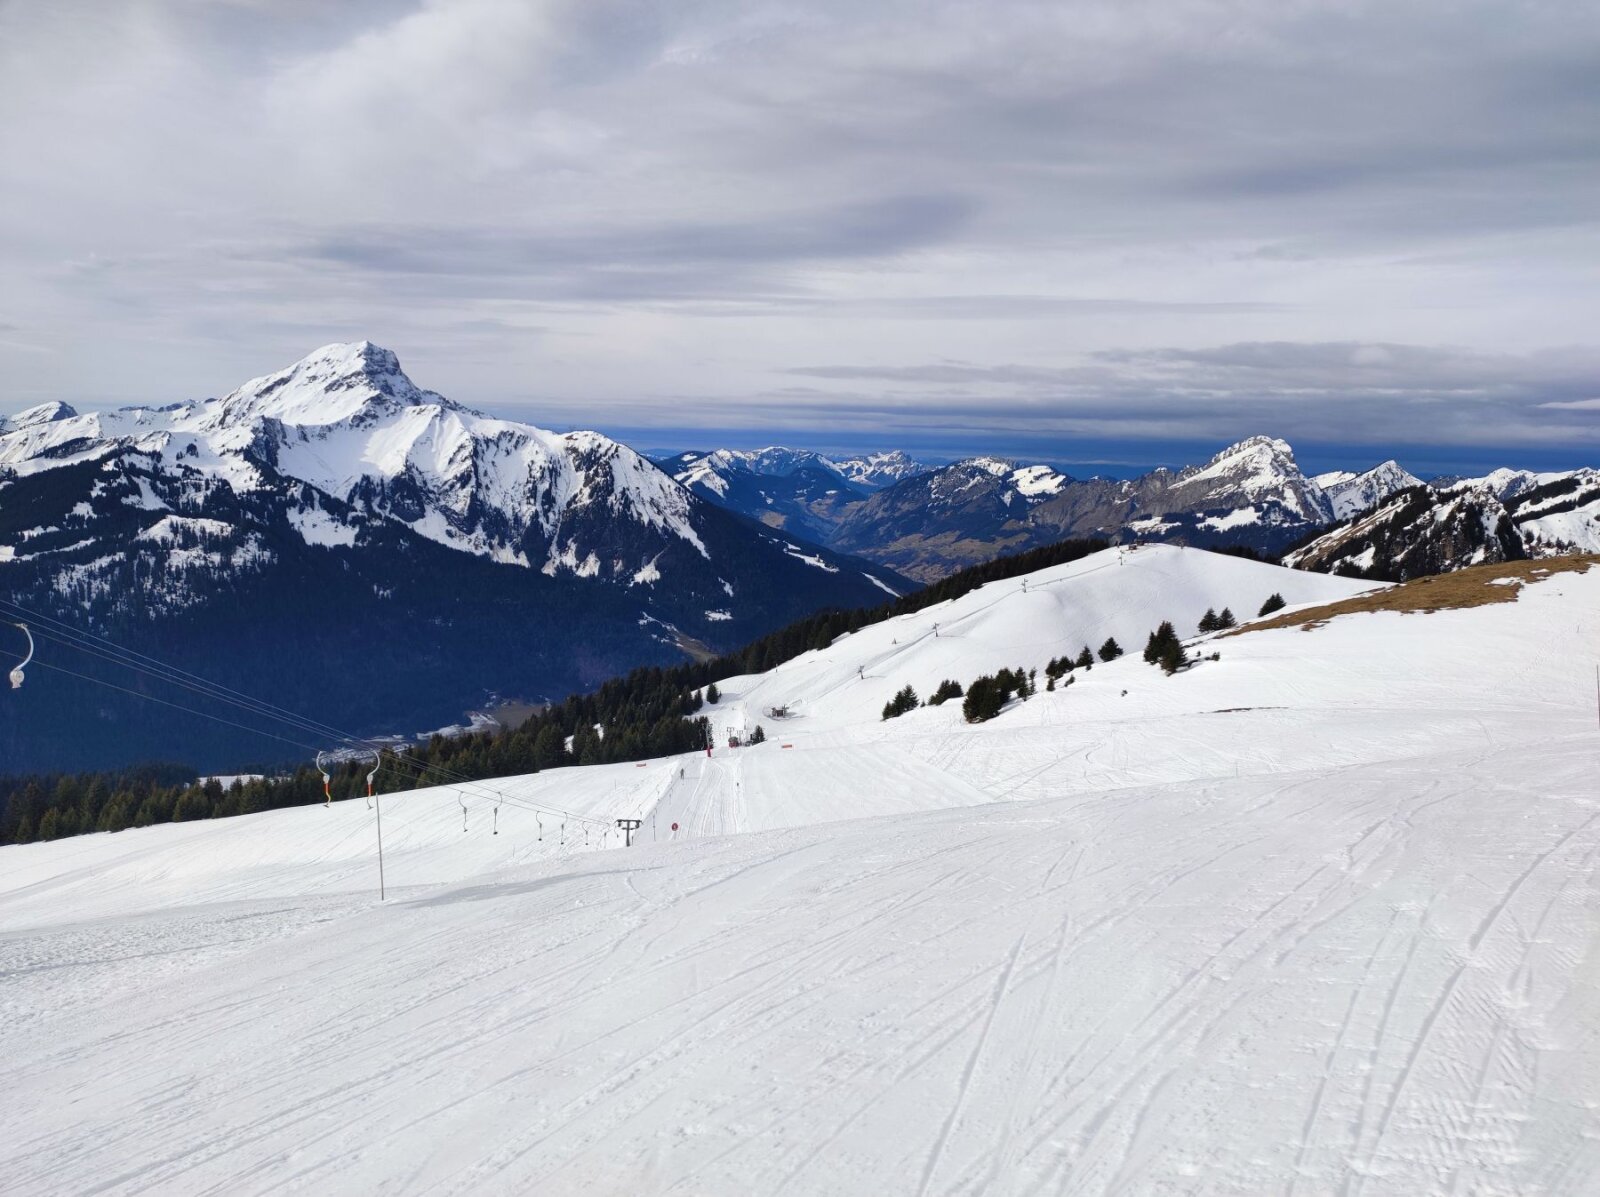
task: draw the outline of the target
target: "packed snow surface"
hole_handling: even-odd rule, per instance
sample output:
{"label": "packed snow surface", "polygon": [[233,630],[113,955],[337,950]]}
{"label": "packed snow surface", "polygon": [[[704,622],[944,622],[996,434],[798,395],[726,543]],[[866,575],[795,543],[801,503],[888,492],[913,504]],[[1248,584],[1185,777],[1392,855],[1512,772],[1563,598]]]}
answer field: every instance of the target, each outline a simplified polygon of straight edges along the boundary
{"label": "packed snow surface", "polygon": [[[1202,642],[1221,657],[1167,678],[1137,657],[1144,630],[1166,617],[1186,632],[1206,605],[1248,616],[1272,591],[1299,605],[1353,594],[1362,584],[1186,550],[1143,548],[994,584],[955,602],[856,634],[761,677],[727,680],[715,718],[766,722],[764,746],[395,795],[382,800],[389,902],[376,901],[375,814],[359,801],[0,849],[0,1079],[8,1096],[4,1189],[9,1193],[390,1192],[781,1194],[889,1193],[1586,1194],[1600,1191],[1600,808],[1593,665],[1600,573],[1553,575],[1505,604],[1427,614],[1370,613]],[[1131,652],[974,728],[951,703],[883,723],[876,711],[895,686],[1025,664],[1113,633]],[[643,818],[640,841],[623,850],[577,815]],[[764,706],[784,696],[802,713],[772,720]]]}

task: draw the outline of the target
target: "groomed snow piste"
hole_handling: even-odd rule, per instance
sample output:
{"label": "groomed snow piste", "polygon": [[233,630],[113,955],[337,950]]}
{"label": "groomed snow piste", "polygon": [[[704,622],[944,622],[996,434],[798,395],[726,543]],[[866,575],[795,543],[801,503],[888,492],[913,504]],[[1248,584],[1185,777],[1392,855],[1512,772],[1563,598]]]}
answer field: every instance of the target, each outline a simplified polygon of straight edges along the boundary
{"label": "groomed snow piste", "polygon": [[[1274,590],[1296,605],[1339,599],[1363,585],[1183,549],[1147,548],[1044,571],[843,639],[766,675],[723,683],[717,729],[763,721],[770,740],[756,748],[391,796],[383,806],[389,902],[377,903],[372,814],[362,801],[0,849],[0,1080],[7,1093],[5,1192],[858,1193],[1588,1194],[1600,1190],[1600,751],[1594,676],[1600,572],[1554,574],[1502,604],[1428,614],[1368,613],[1206,642],[1221,658],[1168,678],[1138,659],[1145,633],[1164,617],[1188,631],[1208,605],[1248,615]],[[954,702],[883,723],[877,712],[896,688],[1044,661],[1110,635],[1131,653],[970,728]],[[525,803],[643,819],[642,844],[602,851]]]}

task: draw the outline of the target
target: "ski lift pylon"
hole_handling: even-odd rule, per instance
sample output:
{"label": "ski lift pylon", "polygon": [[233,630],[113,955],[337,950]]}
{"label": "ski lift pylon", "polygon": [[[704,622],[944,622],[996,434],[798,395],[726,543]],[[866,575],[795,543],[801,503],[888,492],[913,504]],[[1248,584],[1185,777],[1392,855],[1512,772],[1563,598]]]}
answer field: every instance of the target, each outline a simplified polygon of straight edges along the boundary
{"label": "ski lift pylon", "polygon": [[17,623],[13,625],[23,632],[28,642],[27,652],[22,662],[12,669],[9,674],[9,678],[12,689],[20,689],[24,680],[24,670],[31,661],[35,650],[34,642],[30,631],[24,623]]}

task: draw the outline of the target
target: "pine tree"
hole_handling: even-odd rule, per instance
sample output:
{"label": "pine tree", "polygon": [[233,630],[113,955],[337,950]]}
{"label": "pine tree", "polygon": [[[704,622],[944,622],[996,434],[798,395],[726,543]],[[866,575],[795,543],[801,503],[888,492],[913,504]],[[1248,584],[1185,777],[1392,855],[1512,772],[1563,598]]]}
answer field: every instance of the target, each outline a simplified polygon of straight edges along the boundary
{"label": "pine tree", "polygon": [[883,721],[898,717],[916,708],[919,700],[912,685],[906,684],[884,707],[882,713]]}
{"label": "pine tree", "polygon": [[708,705],[715,705],[720,699],[720,693],[715,682],[711,682],[707,687],[705,691],[705,700]]}
{"label": "pine tree", "polygon": [[1217,630],[1223,630],[1235,627],[1237,622],[1229,607],[1224,607],[1217,618]]}
{"label": "pine tree", "polygon": [[967,688],[963,703],[963,715],[968,723],[978,723],[992,719],[1000,713],[1004,706],[1007,694],[998,676],[985,675],[974,680]]}
{"label": "pine tree", "polygon": [[1099,657],[1102,662],[1109,662],[1118,658],[1123,655],[1123,651],[1114,637],[1108,637],[1099,650]]}
{"label": "pine tree", "polygon": [[764,743],[767,737],[762,726],[759,723],[755,728],[751,736],[749,743],[753,745]]}
{"label": "pine tree", "polygon": [[1213,608],[1208,608],[1199,621],[1198,630],[1202,635],[1218,630],[1219,626],[1218,617]]}
{"label": "pine tree", "polygon": [[1168,659],[1173,646],[1178,646],[1181,652],[1181,643],[1170,621],[1164,621],[1157,629],[1151,633],[1144,651],[1144,660],[1149,663],[1163,666]]}
{"label": "pine tree", "polygon": [[1075,661],[1075,668],[1093,669],[1092,668],[1094,658],[1089,647],[1085,645]]}
{"label": "pine tree", "polygon": [[1181,642],[1175,638],[1164,643],[1161,651],[1160,666],[1166,674],[1171,675],[1188,663],[1188,658]]}
{"label": "pine tree", "polygon": [[962,697],[964,692],[960,683],[952,679],[942,681],[927,701],[927,705],[934,706],[941,705],[949,699]]}
{"label": "pine tree", "polygon": [[1275,592],[1264,602],[1258,612],[1258,617],[1270,614],[1285,607],[1286,603],[1281,593]]}

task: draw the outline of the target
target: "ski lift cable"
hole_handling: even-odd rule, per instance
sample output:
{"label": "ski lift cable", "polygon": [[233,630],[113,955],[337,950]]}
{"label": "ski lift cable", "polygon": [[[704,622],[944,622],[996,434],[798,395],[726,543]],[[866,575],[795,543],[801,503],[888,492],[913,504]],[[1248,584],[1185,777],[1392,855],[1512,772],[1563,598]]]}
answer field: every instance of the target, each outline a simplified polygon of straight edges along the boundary
{"label": "ski lift cable", "polygon": [[188,691],[208,701],[232,706],[248,714],[269,720],[308,734],[345,740],[354,740],[337,730],[307,718],[278,713],[264,704],[241,701],[157,672],[114,656],[91,645],[74,642],[41,630],[40,638],[144,675],[155,681],[165,683]]}
{"label": "ski lift cable", "polygon": [[42,661],[36,661],[36,666],[125,693],[132,696],[228,725],[244,731],[274,739],[310,751],[317,751],[316,746],[302,741],[293,740],[212,714],[152,696]]}
{"label": "ski lift cable", "polygon": [[191,692],[210,701],[226,703],[246,712],[282,723],[308,733],[352,741],[356,739],[330,726],[246,696],[236,698],[229,696],[238,692],[221,693],[209,688],[210,682],[199,685],[122,658],[95,645],[74,640],[45,629],[38,629],[40,638]]}
{"label": "ski lift cable", "polygon": [[[331,737],[364,752],[379,753],[384,746],[379,742],[358,737],[332,725],[302,717],[236,691],[244,701],[235,700],[133,662],[122,659],[91,644],[80,643],[60,636],[46,634],[52,641],[190,691],[210,700],[226,702],[250,714],[266,717],[308,734]],[[419,761],[405,754],[396,754],[396,759],[419,773],[418,780],[424,780],[431,773],[444,783],[468,783],[497,795],[499,791],[463,774],[436,763]],[[188,707],[58,667],[52,666],[55,670],[187,712],[205,714]],[[218,719],[232,726],[305,747],[311,746],[258,728]],[[199,678],[205,686],[212,685]]]}
{"label": "ski lift cable", "polygon": [[[209,700],[225,702],[251,714],[285,724],[305,734],[329,736],[381,758],[382,743],[355,736],[329,724],[311,720],[229,688],[215,686],[225,694],[202,688],[216,685],[184,671],[169,667],[156,659],[126,649],[128,654],[153,663],[155,669],[121,658],[87,641],[99,640],[118,652],[125,651],[108,640],[81,633],[67,626],[67,636],[40,632],[48,640],[190,691]],[[530,811],[539,810],[607,828],[607,820],[509,798],[497,788],[435,763],[421,761],[405,753],[392,753],[395,763],[416,771],[418,781],[426,780],[431,773],[445,784],[467,785],[486,792],[515,807]],[[252,726],[41,661],[39,666],[97,685],[314,752],[317,746]],[[200,687],[172,675],[179,674],[196,679]],[[226,694],[238,695],[237,699],[228,698]]]}
{"label": "ski lift cable", "polygon": [[[383,746],[379,742],[361,738],[329,724],[297,715],[246,695],[239,695],[244,701],[235,700],[119,657],[94,646],[42,631],[41,636],[59,644],[185,689],[210,700],[228,703],[250,714],[266,717],[306,733],[335,739],[364,752],[378,753]],[[436,764],[430,768],[446,776],[462,777]],[[140,697],[153,697],[134,691],[124,691]],[[72,672],[55,666],[58,672]],[[168,703],[184,710],[188,708]],[[86,678],[93,682],[101,679]]]}
{"label": "ski lift cable", "polygon": [[10,599],[0,598],[0,605],[31,618],[44,630],[97,646],[123,657],[141,661],[165,674],[183,678],[220,694],[229,694],[264,708],[273,709],[289,715],[294,713],[193,673],[117,643],[95,633],[78,628],[62,620],[34,611]]}
{"label": "ski lift cable", "polygon": [[[37,666],[186,713],[208,719],[247,732],[286,743],[321,756],[325,755],[325,750],[304,741],[295,740],[210,713],[150,695],[43,661],[36,661]],[[472,787],[484,790],[506,805],[538,814],[547,814],[580,823],[606,827],[610,824],[604,819],[563,810],[552,806],[528,803],[506,796],[504,792],[472,778],[448,778],[440,786]],[[394,763],[416,770],[419,780],[426,780],[427,773],[440,771],[440,767],[421,762],[405,754],[398,753],[391,755]]]}
{"label": "ski lift cable", "polygon": [[[203,677],[117,643],[90,631],[78,628],[67,622],[40,612],[36,612],[12,599],[0,598],[0,608],[8,608],[34,620],[36,625],[76,640],[94,644],[120,656],[141,661],[163,673],[186,679],[220,695],[228,694],[257,706],[299,719],[295,713]],[[137,667],[130,661],[129,668]]]}

